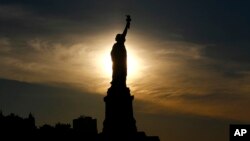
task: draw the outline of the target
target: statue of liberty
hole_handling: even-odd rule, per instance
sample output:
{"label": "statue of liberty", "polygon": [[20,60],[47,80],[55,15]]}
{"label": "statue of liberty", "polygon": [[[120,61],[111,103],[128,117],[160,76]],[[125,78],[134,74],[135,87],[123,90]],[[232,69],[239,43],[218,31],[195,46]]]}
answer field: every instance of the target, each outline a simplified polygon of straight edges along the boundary
{"label": "statue of liberty", "polygon": [[111,51],[111,56],[113,64],[112,69],[113,69],[111,85],[107,92],[107,96],[104,97],[105,107],[105,119],[103,123],[103,131],[99,134],[101,141],[160,141],[158,137],[152,136],[148,136],[143,132],[137,132],[136,121],[133,114],[133,102],[134,96],[130,94],[130,89],[126,86],[127,68],[127,54],[126,49],[124,44],[128,28],[129,30],[131,20],[128,14],[126,21],[126,25],[124,30],[122,34],[117,34],[115,39],[116,41]]}
{"label": "statue of liberty", "polygon": [[111,56],[113,64],[112,68],[113,70],[112,77],[112,81],[111,83],[112,87],[126,87],[127,68],[127,54],[126,49],[124,43],[126,40],[125,38],[126,36],[128,28],[129,30],[130,24],[131,19],[129,15],[127,15],[127,19],[126,20],[127,22],[124,30],[122,34],[117,34],[115,39],[116,41],[116,42],[113,46],[111,53]]}

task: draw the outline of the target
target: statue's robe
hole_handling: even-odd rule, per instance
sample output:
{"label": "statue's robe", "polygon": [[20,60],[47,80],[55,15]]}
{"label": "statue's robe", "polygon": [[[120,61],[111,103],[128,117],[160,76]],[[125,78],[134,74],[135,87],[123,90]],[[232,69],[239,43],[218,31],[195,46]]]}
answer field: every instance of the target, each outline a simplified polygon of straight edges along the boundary
{"label": "statue's robe", "polygon": [[120,43],[118,42],[114,44],[111,52],[111,56],[113,64],[112,68],[113,70],[112,79],[112,83],[111,81],[112,86],[126,86],[127,67],[127,54],[126,49],[124,43]]}

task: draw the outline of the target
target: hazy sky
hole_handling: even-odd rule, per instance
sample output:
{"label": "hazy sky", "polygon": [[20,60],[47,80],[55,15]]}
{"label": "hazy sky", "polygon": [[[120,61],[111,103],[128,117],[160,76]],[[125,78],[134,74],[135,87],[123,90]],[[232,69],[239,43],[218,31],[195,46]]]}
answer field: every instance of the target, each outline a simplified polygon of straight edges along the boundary
{"label": "hazy sky", "polygon": [[138,129],[144,131],[149,135],[159,135],[162,141],[170,140],[175,141],[212,141],[228,141],[228,124],[233,123],[250,123],[250,112],[248,108],[250,104],[250,27],[250,1],[220,0],[205,0],[201,1],[193,0],[168,0],[164,1],[142,0],[111,0],[107,1],[85,0],[0,0],[0,109],[6,114],[13,112],[25,117],[30,112],[34,113],[38,124],[61,122],[68,122],[82,114],[88,115],[98,119],[98,130],[102,131],[102,123],[104,116],[104,104],[103,99],[110,84],[111,78],[111,69],[110,52],[115,40],[115,35],[122,32],[125,25],[125,15],[130,14],[132,19],[131,26],[128,32],[125,45],[128,53],[128,85],[135,97],[134,106]]}

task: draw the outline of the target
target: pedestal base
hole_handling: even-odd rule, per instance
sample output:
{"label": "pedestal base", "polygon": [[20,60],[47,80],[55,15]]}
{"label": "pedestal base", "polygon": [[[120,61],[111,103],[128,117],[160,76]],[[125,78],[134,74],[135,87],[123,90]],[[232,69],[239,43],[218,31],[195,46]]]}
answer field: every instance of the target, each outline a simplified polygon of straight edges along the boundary
{"label": "pedestal base", "polygon": [[129,88],[125,87],[112,87],[108,89],[107,96],[104,97],[105,105],[105,119],[103,125],[103,132],[98,135],[98,141],[160,141],[158,136],[148,136],[143,132],[139,132],[137,131],[136,122],[133,115],[133,108],[132,103],[134,98],[135,97],[131,96]]}
{"label": "pedestal base", "polygon": [[130,91],[128,87],[120,88],[116,88],[112,87],[108,89],[107,95],[104,99],[106,106],[105,115],[105,119],[103,125],[103,133],[106,134],[122,134],[120,133],[127,134],[133,134],[137,132],[136,123],[136,122],[133,116],[133,111],[132,102],[134,97],[130,95]]}

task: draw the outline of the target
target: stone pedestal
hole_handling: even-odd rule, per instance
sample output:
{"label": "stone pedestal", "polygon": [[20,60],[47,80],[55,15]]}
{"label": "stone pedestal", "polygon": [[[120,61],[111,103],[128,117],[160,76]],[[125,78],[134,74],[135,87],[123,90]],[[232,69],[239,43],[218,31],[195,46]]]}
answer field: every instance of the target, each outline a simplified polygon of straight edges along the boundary
{"label": "stone pedestal", "polygon": [[136,122],[133,115],[133,109],[132,102],[134,97],[132,96],[131,96],[129,88],[125,87],[119,88],[112,87],[108,89],[107,95],[104,99],[106,105],[105,108],[105,119],[103,125],[103,133],[108,135],[110,134],[115,135],[122,134],[126,135],[127,134],[133,134],[137,132],[136,123]]}
{"label": "stone pedestal", "polygon": [[136,122],[133,115],[133,108],[132,104],[134,97],[135,96],[131,96],[129,88],[125,87],[110,87],[107,92],[107,96],[104,97],[105,105],[105,119],[103,125],[103,132],[99,134],[98,139],[96,140],[101,141],[160,141],[158,136],[148,136],[143,132],[139,132],[137,131]]}

